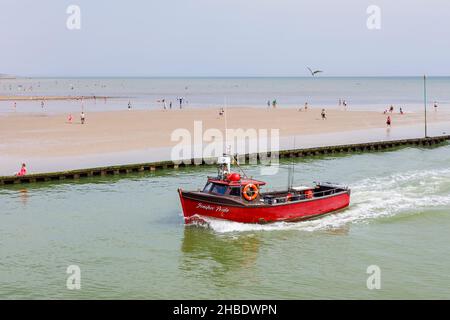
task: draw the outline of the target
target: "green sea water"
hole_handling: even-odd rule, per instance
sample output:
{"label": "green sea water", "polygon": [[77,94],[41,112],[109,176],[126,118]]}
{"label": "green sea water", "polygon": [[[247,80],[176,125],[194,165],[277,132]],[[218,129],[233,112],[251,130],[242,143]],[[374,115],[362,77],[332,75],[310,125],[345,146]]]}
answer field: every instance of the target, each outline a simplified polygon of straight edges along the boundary
{"label": "green sea water", "polygon": [[[298,185],[314,181],[330,181],[348,184],[352,190],[351,204],[348,209],[321,219],[297,223],[279,223],[268,225],[248,225],[209,219],[209,226],[184,226],[176,188],[195,189],[203,186],[206,175],[215,174],[215,167],[190,168],[114,178],[83,179],[76,183],[54,183],[0,188],[0,299],[11,299],[224,299],[398,299],[403,298],[450,299],[450,145],[436,148],[406,148],[395,151],[297,159],[295,165],[295,181]],[[247,173],[265,180],[273,188],[286,187],[288,171],[281,168],[278,175],[259,176],[260,166],[244,166]],[[69,275],[65,272],[69,265],[78,265],[81,271],[81,290],[70,290],[65,286]],[[367,286],[367,268],[374,265],[379,267],[381,288],[369,290]]]}

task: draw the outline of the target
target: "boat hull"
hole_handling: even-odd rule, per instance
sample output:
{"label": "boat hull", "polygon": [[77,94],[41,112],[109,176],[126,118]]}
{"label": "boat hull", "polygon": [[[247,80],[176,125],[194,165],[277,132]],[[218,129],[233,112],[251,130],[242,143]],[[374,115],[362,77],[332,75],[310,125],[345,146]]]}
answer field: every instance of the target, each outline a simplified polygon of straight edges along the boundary
{"label": "boat hull", "polygon": [[340,210],[349,206],[350,198],[350,191],[343,192],[324,197],[305,200],[294,202],[290,202],[272,205],[255,205],[243,206],[219,203],[216,201],[210,201],[206,199],[196,199],[187,192],[179,191],[185,222],[190,223],[200,219],[204,216],[244,223],[268,223],[280,221],[297,221],[311,219]]}

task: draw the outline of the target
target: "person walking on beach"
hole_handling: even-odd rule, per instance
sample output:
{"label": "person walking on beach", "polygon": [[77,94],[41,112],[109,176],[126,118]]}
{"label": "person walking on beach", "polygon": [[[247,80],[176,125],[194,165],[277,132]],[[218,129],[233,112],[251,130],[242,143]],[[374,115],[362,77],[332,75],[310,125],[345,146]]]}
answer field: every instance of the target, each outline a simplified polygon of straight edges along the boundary
{"label": "person walking on beach", "polygon": [[389,109],[389,111],[391,114],[394,110],[394,108],[392,104]]}
{"label": "person walking on beach", "polygon": [[391,127],[391,118],[392,117],[388,116],[386,122],[387,126],[390,127]]}
{"label": "person walking on beach", "polygon": [[86,123],[85,122],[85,116],[84,112],[82,112],[80,117],[81,123],[82,124]]}
{"label": "person walking on beach", "polygon": [[271,103],[269,99],[267,102],[267,106],[270,110]]}
{"label": "person walking on beach", "polygon": [[128,105],[128,110],[131,110],[131,103],[129,100]]}
{"label": "person walking on beach", "polygon": [[69,114],[68,119],[68,123],[72,124],[73,119],[72,114]]}
{"label": "person walking on beach", "polygon": [[172,101],[170,101],[169,106],[170,111],[172,108]]}
{"label": "person walking on beach", "polygon": [[400,107],[400,114],[403,115],[404,113],[402,107]]}
{"label": "person walking on beach", "polygon": [[179,108],[182,109],[183,98],[181,97],[180,96],[177,100],[179,101]]}
{"label": "person walking on beach", "polygon": [[321,114],[322,120],[326,120],[327,118],[326,119],[326,114],[325,109],[322,109]]}
{"label": "person walking on beach", "polygon": [[15,174],[17,175],[15,176],[23,176],[27,174],[27,170],[26,165],[25,163],[22,163],[22,166],[19,172]]}
{"label": "person walking on beach", "polygon": [[308,102],[305,102],[304,106],[304,110],[307,111],[308,109]]}
{"label": "person walking on beach", "polygon": [[343,100],[342,105],[343,103],[344,108],[347,108],[347,104],[346,100]]}
{"label": "person walking on beach", "polygon": [[41,101],[41,109],[44,109],[44,101]]}
{"label": "person walking on beach", "polygon": [[272,103],[273,108],[276,108],[277,104],[277,102],[275,98]]}

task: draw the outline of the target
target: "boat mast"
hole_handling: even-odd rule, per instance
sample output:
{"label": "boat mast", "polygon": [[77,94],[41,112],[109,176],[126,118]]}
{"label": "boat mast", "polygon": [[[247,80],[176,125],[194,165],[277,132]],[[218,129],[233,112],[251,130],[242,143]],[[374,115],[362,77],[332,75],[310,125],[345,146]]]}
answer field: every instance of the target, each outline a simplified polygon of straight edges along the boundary
{"label": "boat mast", "polygon": [[[291,163],[289,167],[288,168],[288,191],[292,189],[293,185],[295,169],[294,160],[291,153]],[[295,135],[294,137],[294,141],[293,150],[297,150],[295,148]]]}
{"label": "boat mast", "polygon": [[[292,171],[291,186],[290,185],[291,189],[293,187],[295,172],[295,165],[294,158],[290,159],[292,160]],[[296,138],[294,135],[294,143],[293,150],[296,150]]]}
{"label": "boat mast", "polygon": [[225,95],[224,98],[224,117],[225,135],[225,143],[224,148],[225,148],[224,152],[227,154],[231,155],[231,144],[229,147],[228,143],[227,128],[227,99]]}

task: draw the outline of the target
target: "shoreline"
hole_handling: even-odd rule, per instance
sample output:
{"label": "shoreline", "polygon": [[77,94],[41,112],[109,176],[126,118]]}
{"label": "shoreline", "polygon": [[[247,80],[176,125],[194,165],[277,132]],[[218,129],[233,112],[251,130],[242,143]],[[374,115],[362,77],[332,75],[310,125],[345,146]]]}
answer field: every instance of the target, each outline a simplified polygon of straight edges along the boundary
{"label": "shoreline", "polygon": [[0,96],[0,101],[41,101],[39,100],[46,101],[59,101],[78,100],[105,99],[111,99],[115,97],[103,96],[96,96],[92,95],[90,96]]}

